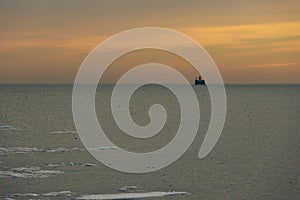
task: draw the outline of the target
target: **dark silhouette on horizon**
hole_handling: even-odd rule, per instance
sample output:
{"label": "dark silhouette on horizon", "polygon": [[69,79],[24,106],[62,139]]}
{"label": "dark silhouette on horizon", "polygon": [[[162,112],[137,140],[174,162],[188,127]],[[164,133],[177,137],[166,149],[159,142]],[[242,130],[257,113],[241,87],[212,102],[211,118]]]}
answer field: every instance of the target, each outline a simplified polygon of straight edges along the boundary
{"label": "dark silhouette on horizon", "polygon": [[195,81],[195,85],[205,85],[205,80],[200,77],[202,76],[199,76],[198,80],[196,76]]}

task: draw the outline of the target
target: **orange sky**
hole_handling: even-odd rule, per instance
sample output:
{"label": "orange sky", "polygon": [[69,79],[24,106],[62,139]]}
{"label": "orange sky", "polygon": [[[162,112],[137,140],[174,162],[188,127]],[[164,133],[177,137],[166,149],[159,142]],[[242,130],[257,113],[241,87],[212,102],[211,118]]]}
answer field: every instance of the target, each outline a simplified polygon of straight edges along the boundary
{"label": "orange sky", "polygon": [[[180,31],[190,36],[203,45],[216,63],[226,83],[300,83],[300,1],[268,0],[243,1],[231,0],[226,1],[220,0],[211,1],[207,0],[187,1],[172,0],[164,1],[145,1],[141,0],[105,1],[8,1],[0,1],[0,83],[72,83],[79,67],[86,55],[99,43],[113,34],[132,28],[148,26],[166,27]],[[111,81],[108,76],[107,81]],[[185,66],[181,67],[185,70]]]}

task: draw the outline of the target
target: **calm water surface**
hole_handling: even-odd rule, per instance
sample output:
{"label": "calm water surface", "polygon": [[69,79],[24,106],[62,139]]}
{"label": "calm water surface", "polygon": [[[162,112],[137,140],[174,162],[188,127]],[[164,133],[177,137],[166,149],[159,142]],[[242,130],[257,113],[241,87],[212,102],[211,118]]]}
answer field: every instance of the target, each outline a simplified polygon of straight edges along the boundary
{"label": "calm water surface", "polygon": [[[300,199],[300,125],[300,85],[226,85],[228,106],[227,117],[221,138],[211,153],[204,159],[200,160],[197,156],[209,123],[210,113],[210,100],[208,91],[205,86],[193,87],[199,99],[201,114],[200,125],[197,136],[189,149],[181,158],[171,165],[161,170],[146,174],[126,174],[111,169],[103,165],[93,158],[84,148],[78,136],[73,122],[71,105],[72,99],[72,85],[0,85],[0,199],[10,196],[16,199],[72,199],[87,194],[95,194],[118,193],[118,189],[124,186],[135,186],[138,187],[127,192],[176,191],[183,191],[191,194],[185,195],[177,195],[161,198],[168,199]],[[147,114],[150,106],[155,103],[161,103],[166,109],[168,113],[168,120],[161,132],[152,138],[144,140],[133,138],[123,133],[114,123],[109,104],[112,85],[106,85],[98,89],[96,100],[96,106],[98,118],[108,136],[116,145],[135,152],[147,152],[160,148],[169,142],[177,131],[180,120],[180,112],[178,103],[174,95],[163,87],[150,85],[140,88],[132,97],[130,108],[132,118],[138,125],[145,125],[150,122]],[[46,193],[66,191],[55,195]],[[22,196],[27,193],[35,193]]]}

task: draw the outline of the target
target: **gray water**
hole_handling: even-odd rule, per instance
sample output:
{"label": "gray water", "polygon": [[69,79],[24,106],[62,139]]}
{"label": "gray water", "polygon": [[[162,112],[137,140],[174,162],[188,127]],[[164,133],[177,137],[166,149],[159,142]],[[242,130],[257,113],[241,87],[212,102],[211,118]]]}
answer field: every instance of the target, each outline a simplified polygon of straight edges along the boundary
{"label": "gray water", "polygon": [[[72,85],[0,85],[0,198],[11,197],[17,199],[73,199],[82,195],[99,194],[117,194],[122,186],[136,186],[122,192],[149,192],[156,191],[167,192],[171,191],[186,192],[190,194],[161,197],[160,199],[300,199],[300,193],[300,130],[299,126],[300,118],[300,85],[226,85],[228,109],[225,125],[220,139],[210,154],[204,159],[198,159],[198,152],[208,127],[210,116],[210,101],[209,94],[205,86],[193,87],[198,97],[201,111],[201,118],[198,134],[190,148],[181,158],[171,165],[158,171],[145,174],[126,174],[109,168],[103,165],[91,156],[85,149],[77,135],[72,116]],[[146,140],[133,138],[125,134],[117,127],[112,118],[108,104],[112,85],[106,85],[98,89],[96,100],[96,107],[99,120],[108,136],[116,145],[134,152],[145,152],[152,151],[161,147],[168,143],[176,133],[180,119],[179,105],[173,94],[162,87],[156,86],[144,86],[132,96],[131,114],[136,123],[140,125],[145,125],[150,122],[147,114],[150,106],[155,103],[161,103],[166,109],[168,113],[168,119],[166,125],[158,135]]]}

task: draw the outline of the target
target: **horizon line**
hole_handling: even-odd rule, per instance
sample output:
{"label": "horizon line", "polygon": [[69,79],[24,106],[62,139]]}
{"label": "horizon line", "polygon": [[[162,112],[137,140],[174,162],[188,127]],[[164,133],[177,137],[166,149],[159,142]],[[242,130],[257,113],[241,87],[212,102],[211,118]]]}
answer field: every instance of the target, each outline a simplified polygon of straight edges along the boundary
{"label": "horizon line", "polygon": [[[224,85],[300,85],[300,83],[291,82],[289,83],[224,83]],[[74,85],[74,83],[0,83],[0,85]],[[96,85],[114,85],[117,83],[99,83]],[[127,83],[125,84],[120,84],[123,85],[134,85],[139,83]],[[178,85],[184,85],[181,83],[169,83],[167,84]],[[84,85],[89,85],[93,83],[91,83],[84,83]],[[194,83],[189,83],[192,85],[194,85]],[[156,84],[156,83],[148,83],[151,84]],[[158,85],[161,85],[159,84],[157,82],[157,86]],[[215,85],[219,85],[221,84],[217,84]],[[148,84],[143,84],[146,85]],[[212,83],[211,85],[213,85]]]}

